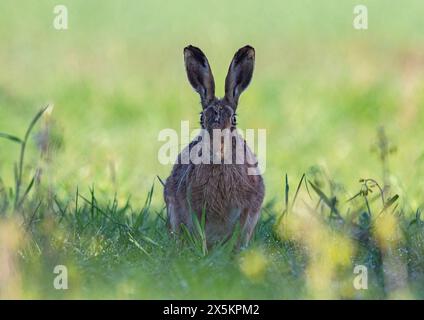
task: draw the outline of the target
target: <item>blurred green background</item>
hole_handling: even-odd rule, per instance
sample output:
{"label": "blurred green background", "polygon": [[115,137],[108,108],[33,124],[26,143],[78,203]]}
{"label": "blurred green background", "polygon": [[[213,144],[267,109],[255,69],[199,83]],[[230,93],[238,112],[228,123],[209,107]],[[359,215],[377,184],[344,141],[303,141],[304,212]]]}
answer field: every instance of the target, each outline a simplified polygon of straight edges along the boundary
{"label": "blurred green background", "polygon": [[[424,185],[424,130],[422,126],[424,119],[424,4],[422,0],[391,1],[361,0],[368,7],[369,30],[353,29],[353,9],[357,1],[316,0],[228,1],[136,1],[64,0],[59,2],[68,8],[69,30],[60,31],[53,29],[54,9],[58,1],[1,0],[0,8],[0,131],[22,136],[35,113],[46,104],[54,104],[52,135],[57,144],[45,170],[49,182],[60,199],[73,198],[77,187],[85,193],[92,185],[109,200],[116,191],[119,200],[131,197],[135,207],[141,205],[157,175],[165,179],[172,167],[159,164],[157,153],[162,144],[157,138],[160,130],[171,127],[179,132],[181,120],[189,120],[193,129],[198,127],[199,98],[186,79],[182,51],[187,44],[198,46],[206,53],[214,73],[218,96],[223,94],[224,80],[232,55],[239,47],[249,44],[256,48],[256,68],[251,86],[241,97],[238,113],[239,128],[267,129],[266,202],[277,199],[277,213],[282,208],[285,173],[295,184],[305,172],[313,173],[318,168],[332,180],[343,185],[353,195],[360,187],[359,178],[383,179],[381,162],[375,149],[378,129],[383,126],[393,151],[388,162],[390,175],[386,178],[408,213],[413,213],[423,203]],[[18,145],[0,140],[0,175],[7,186],[13,186],[13,164],[18,156]],[[31,140],[27,154],[26,179],[41,160],[36,141]],[[214,296],[232,297],[225,285],[231,279],[223,277]],[[158,182],[152,201],[156,207],[163,207],[163,201]],[[201,275],[195,274],[190,285],[202,292]],[[234,292],[241,296],[245,293],[244,287],[235,287]],[[181,273],[192,274],[189,266],[182,265]],[[179,289],[178,297],[184,296],[186,288]],[[162,296],[152,291],[149,296]],[[168,290],[164,282],[162,293]]]}
{"label": "blurred green background", "polygon": [[[120,194],[143,197],[157,174],[165,179],[171,166],[162,166],[157,160],[157,152],[162,143],[157,140],[158,132],[165,127],[179,130],[180,120],[190,120],[192,127],[196,128],[200,109],[198,97],[187,82],[181,50],[188,44],[198,45],[208,55],[217,83],[217,95],[223,94],[224,80],[229,63],[236,49],[248,43],[256,48],[257,61],[253,82],[240,100],[239,121],[241,128],[267,128],[267,169],[265,175],[268,200],[280,192],[284,173],[297,178],[315,164],[325,167],[329,175],[355,187],[360,177],[379,177],[379,162],[370,152],[378,127],[384,124],[388,136],[399,149],[392,159],[393,183],[416,200],[423,187],[424,179],[416,179],[424,170],[422,136],[424,90],[423,3],[419,0],[390,3],[386,1],[362,1],[369,9],[369,29],[363,32],[352,27],[354,1],[314,0],[304,1],[216,1],[210,2],[186,1],[131,1],[61,1],[68,9],[69,30],[59,31],[53,28],[55,1],[2,1],[0,5],[0,130],[22,136],[31,116],[42,106],[52,102],[57,134],[63,139],[62,147],[54,156],[51,175],[60,187],[67,191],[93,184],[103,190],[115,189]],[[12,177],[12,159],[16,158],[17,146],[1,142],[0,170],[2,177]]]}

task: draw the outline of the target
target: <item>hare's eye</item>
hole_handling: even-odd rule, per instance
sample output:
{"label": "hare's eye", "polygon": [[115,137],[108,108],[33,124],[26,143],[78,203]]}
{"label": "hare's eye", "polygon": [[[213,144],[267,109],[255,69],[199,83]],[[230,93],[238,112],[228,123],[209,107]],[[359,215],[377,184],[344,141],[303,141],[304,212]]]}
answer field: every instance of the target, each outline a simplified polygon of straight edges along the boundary
{"label": "hare's eye", "polygon": [[237,123],[236,115],[235,114],[231,117],[231,121],[232,125],[236,125]]}

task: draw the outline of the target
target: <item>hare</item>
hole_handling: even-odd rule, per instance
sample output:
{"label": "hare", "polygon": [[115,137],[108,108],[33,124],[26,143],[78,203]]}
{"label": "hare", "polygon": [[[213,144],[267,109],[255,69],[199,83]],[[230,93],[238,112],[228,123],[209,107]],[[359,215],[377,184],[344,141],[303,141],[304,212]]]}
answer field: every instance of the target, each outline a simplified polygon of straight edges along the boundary
{"label": "hare", "polygon": [[[199,48],[190,45],[184,49],[184,58],[188,80],[196,92],[200,95],[202,110],[200,116],[201,134],[189,144],[178,157],[170,175],[166,180],[164,192],[169,224],[172,232],[179,233],[182,224],[192,231],[193,225],[192,214],[196,214],[199,220],[205,212],[205,230],[207,245],[211,246],[219,242],[227,240],[233,234],[236,224],[240,226],[240,231],[239,245],[246,246],[252,236],[255,227],[258,221],[265,191],[263,180],[260,174],[256,158],[242,137],[237,133],[236,124],[236,111],[240,94],[248,87],[253,74],[255,57],[255,49],[247,45],[236,52],[229,68],[225,83],[225,98],[216,98],[215,93],[215,83],[209,63],[205,55]],[[195,150],[195,155],[213,157],[216,161],[195,163],[191,158],[183,164],[184,154],[189,154]],[[232,143],[225,145],[223,136],[214,139],[212,134],[218,131],[230,133]],[[242,152],[245,157],[244,162],[240,163],[234,161]],[[229,163],[223,158],[226,152],[232,154]],[[214,143],[218,144],[218,148],[209,148]]]}

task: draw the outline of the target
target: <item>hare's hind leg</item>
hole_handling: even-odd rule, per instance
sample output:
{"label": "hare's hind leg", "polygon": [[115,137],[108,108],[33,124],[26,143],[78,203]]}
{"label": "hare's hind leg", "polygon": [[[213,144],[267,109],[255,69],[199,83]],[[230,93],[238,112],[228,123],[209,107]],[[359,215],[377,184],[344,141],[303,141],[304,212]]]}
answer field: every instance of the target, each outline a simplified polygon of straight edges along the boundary
{"label": "hare's hind leg", "polygon": [[168,226],[171,232],[174,233],[177,231],[176,225],[178,225],[178,217],[177,215],[174,201],[169,201],[167,204],[167,212],[168,222]]}
{"label": "hare's hind leg", "polygon": [[187,226],[188,227],[190,227],[190,222],[188,218],[188,211],[186,207],[177,201],[173,200],[175,199],[170,199],[167,204],[167,212],[170,230],[173,234],[179,234],[181,229],[181,225],[183,224]]}
{"label": "hare's hind leg", "polygon": [[241,227],[240,244],[242,247],[246,247],[248,245],[258,221],[260,216],[260,210],[258,211],[252,211],[249,209],[245,209],[242,215],[241,220]]}

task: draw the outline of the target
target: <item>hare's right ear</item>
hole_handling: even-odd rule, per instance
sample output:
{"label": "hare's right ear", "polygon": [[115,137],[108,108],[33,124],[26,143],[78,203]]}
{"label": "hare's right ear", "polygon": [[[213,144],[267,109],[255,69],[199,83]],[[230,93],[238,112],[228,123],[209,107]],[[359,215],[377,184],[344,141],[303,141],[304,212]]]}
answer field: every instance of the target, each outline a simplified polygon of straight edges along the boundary
{"label": "hare's right ear", "polygon": [[184,50],[184,57],[186,70],[189,82],[195,90],[197,92],[198,92],[201,98],[202,104],[204,106],[214,99],[215,95],[215,85],[213,75],[207,59],[203,52],[199,48],[189,45]]}
{"label": "hare's right ear", "polygon": [[240,48],[236,53],[230,65],[227,76],[225,82],[225,96],[228,101],[233,104],[236,109],[240,94],[247,88],[252,78],[254,68],[255,56],[255,51],[253,47],[247,45],[247,46]]}

